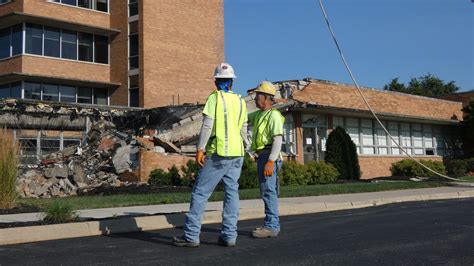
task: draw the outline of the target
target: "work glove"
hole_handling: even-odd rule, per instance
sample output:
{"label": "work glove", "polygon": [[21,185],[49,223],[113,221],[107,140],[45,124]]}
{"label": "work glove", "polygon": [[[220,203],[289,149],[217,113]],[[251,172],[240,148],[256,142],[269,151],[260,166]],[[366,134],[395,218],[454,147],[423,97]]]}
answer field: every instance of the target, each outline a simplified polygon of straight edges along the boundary
{"label": "work glove", "polygon": [[274,166],[274,161],[269,161],[271,160],[267,161],[264,167],[264,176],[267,177],[273,176]]}
{"label": "work glove", "polygon": [[195,160],[196,158],[196,163],[202,167],[204,166],[205,158],[204,150],[198,149],[196,153]]}

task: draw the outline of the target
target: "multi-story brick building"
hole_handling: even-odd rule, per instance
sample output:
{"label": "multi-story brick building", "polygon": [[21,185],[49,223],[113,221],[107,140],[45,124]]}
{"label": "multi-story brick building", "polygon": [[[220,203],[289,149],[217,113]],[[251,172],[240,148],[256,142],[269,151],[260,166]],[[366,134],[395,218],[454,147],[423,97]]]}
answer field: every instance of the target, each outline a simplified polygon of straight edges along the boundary
{"label": "multi-story brick building", "polygon": [[187,103],[204,102],[205,98],[213,88],[211,73],[214,66],[224,58],[223,0],[200,1],[144,0],[2,0],[0,6],[0,98],[17,98],[85,104],[110,105],[150,108],[154,107]]}

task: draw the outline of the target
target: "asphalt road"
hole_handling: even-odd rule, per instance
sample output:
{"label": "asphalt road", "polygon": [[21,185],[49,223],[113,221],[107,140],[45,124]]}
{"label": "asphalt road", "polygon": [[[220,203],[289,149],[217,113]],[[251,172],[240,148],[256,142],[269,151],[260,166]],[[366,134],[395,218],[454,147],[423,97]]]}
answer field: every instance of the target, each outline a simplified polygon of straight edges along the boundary
{"label": "asphalt road", "polygon": [[219,225],[204,225],[201,237],[201,246],[197,248],[175,248],[171,243],[172,236],[180,234],[181,229],[173,229],[108,236],[90,237],[7,246],[0,246],[0,265],[168,265],[470,265],[474,265],[474,199],[407,203],[344,211],[283,217],[281,236],[273,239],[252,239],[249,234],[253,228],[260,225],[261,220],[239,221],[239,230],[238,247],[230,248],[217,246],[217,238],[219,234]]}

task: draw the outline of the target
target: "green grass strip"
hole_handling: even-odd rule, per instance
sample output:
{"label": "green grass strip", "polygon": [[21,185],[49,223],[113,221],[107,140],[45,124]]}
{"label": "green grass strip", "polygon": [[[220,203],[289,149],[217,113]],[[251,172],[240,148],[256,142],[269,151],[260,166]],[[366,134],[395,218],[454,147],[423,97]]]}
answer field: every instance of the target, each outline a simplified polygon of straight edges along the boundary
{"label": "green grass strip", "polygon": [[[361,183],[329,184],[325,185],[290,186],[282,187],[280,197],[298,197],[328,195],[354,193],[372,192],[392,190],[412,189],[425,188],[444,186],[442,182],[420,182],[396,181],[397,182]],[[118,207],[161,204],[182,203],[190,202],[191,195],[190,191],[185,193],[160,193],[138,194],[124,194],[97,196],[75,196],[67,197],[60,199],[65,201],[72,206],[74,210],[101,208]],[[54,199],[20,199],[19,204],[36,206],[43,209]],[[260,198],[260,194],[259,189],[244,189],[239,191],[240,199],[256,199]],[[210,201],[221,201],[224,197],[224,191],[216,191],[211,196]]]}

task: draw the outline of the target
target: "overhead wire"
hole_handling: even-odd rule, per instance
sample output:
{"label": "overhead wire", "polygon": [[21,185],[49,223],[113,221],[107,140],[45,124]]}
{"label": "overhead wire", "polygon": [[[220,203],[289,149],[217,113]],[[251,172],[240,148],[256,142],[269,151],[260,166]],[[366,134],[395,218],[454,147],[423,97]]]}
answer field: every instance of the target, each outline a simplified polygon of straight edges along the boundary
{"label": "overhead wire", "polygon": [[319,4],[329,31],[332,37],[345,67],[349,74],[351,79],[356,87],[363,100],[370,111],[372,115],[385,132],[389,137],[403,153],[425,169],[439,176],[449,180],[456,181],[460,181],[459,179],[453,178],[446,175],[440,173],[430,168],[417,160],[402,147],[389,132],[384,125],[380,120],[375,112],[369,103],[360,87],[357,82],[346,60],[329,21],[328,17],[323,4],[322,0],[319,0]]}

